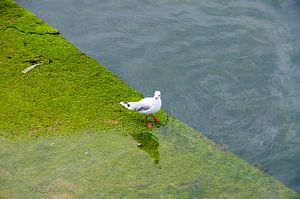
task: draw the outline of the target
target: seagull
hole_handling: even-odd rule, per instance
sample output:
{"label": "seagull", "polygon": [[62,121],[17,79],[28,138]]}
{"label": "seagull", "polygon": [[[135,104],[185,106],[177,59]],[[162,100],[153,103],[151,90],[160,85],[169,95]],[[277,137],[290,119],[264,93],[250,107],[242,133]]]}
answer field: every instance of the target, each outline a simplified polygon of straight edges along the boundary
{"label": "seagull", "polygon": [[150,122],[148,122],[148,115],[149,115],[154,118],[154,122],[159,123],[160,123],[158,119],[157,118],[153,116],[153,114],[159,111],[161,107],[161,95],[160,91],[155,91],[154,96],[152,97],[147,97],[137,102],[120,102],[121,105],[130,110],[136,111],[142,114],[145,114],[146,116],[146,124],[149,128],[152,127],[152,123]]}

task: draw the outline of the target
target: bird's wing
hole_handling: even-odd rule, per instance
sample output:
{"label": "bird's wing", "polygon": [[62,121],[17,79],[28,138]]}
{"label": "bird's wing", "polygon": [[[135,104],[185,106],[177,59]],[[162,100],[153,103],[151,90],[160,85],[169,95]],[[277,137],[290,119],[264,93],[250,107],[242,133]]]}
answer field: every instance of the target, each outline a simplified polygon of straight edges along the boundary
{"label": "bird's wing", "polygon": [[150,109],[152,106],[143,106],[138,109],[137,110],[138,112],[142,111],[146,111]]}
{"label": "bird's wing", "polygon": [[154,100],[155,102],[154,98],[148,97],[150,98],[145,98],[137,102],[135,108],[136,111],[144,111],[149,109],[153,106]]}

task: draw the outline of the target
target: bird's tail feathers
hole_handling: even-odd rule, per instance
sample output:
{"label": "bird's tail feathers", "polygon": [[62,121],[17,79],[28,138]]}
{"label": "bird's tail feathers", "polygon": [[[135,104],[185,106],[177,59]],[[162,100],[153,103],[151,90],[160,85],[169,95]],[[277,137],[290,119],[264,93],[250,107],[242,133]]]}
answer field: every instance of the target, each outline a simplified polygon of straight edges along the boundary
{"label": "bird's tail feathers", "polygon": [[120,102],[121,105],[128,109],[132,110],[132,108],[129,103],[124,102]]}

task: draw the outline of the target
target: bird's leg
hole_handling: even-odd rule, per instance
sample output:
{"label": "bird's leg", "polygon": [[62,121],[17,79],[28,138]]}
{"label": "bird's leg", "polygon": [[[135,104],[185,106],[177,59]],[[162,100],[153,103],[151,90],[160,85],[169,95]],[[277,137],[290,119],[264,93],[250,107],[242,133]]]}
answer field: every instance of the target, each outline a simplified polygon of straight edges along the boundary
{"label": "bird's leg", "polygon": [[160,121],[155,117],[151,114],[150,116],[153,117],[153,118],[156,123],[160,123]]}
{"label": "bird's leg", "polygon": [[148,122],[148,116],[146,114],[146,124],[148,128],[152,127],[152,123],[150,122]]}

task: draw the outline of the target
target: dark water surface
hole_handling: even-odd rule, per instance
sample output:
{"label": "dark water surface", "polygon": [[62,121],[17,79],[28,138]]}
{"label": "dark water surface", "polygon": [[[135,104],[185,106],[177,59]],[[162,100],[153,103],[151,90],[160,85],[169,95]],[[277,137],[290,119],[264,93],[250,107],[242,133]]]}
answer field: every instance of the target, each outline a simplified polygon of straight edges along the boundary
{"label": "dark water surface", "polygon": [[158,0],[149,1],[129,0],[102,1],[90,0],[53,0],[49,1],[29,0],[17,0],[18,3],[32,11],[48,23],[60,30],[63,35],[85,52],[98,60],[133,87],[147,95],[153,95],[154,90],[161,89],[163,98],[163,106],[168,112],[202,132],[207,136],[253,164],[257,165],[298,192],[300,192],[300,22],[300,2],[295,0],[269,0],[265,1],[241,0],[213,0]]}

